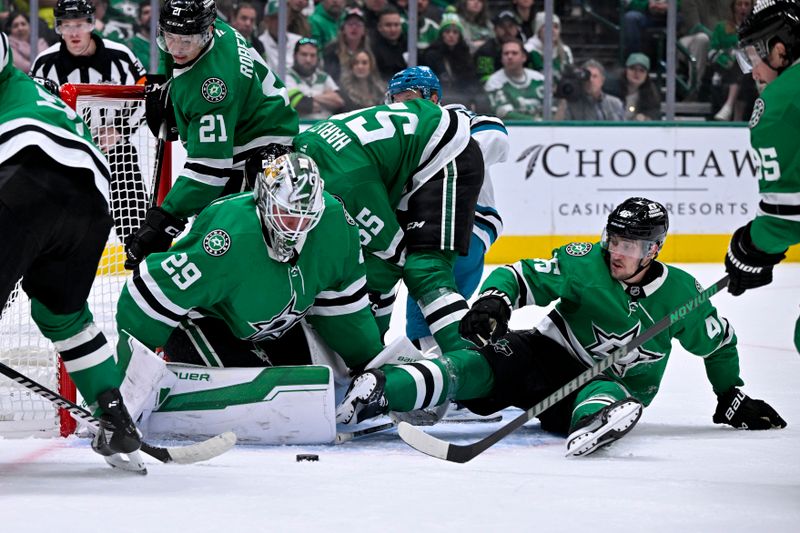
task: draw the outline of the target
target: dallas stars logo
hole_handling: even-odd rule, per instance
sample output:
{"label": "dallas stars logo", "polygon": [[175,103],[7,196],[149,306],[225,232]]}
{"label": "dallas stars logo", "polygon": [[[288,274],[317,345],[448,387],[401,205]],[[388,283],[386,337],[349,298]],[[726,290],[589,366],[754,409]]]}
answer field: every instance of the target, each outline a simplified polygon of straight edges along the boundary
{"label": "dallas stars logo", "polygon": [[255,342],[266,340],[273,340],[279,338],[287,331],[302,319],[309,309],[297,312],[294,308],[296,301],[296,296],[294,293],[290,300],[284,308],[270,320],[253,323],[249,324],[257,331],[246,338]]}
{"label": "dallas stars logo", "polygon": [[[591,324],[596,342],[586,348],[591,353],[595,359],[602,359],[609,356],[618,348],[626,344],[639,334],[640,328],[640,324],[636,324],[633,328],[621,334],[611,333],[607,333],[594,324]],[[627,354],[620,360],[611,367],[614,373],[620,377],[624,377],[628,370],[632,367],[641,363],[651,363],[663,358],[665,354],[651,351],[638,347]]]}
{"label": "dallas stars logo", "polygon": [[222,79],[215,77],[211,77],[204,81],[201,87],[201,93],[204,99],[212,103],[216,103],[224,100],[227,94],[227,87]]}
{"label": "dallas stars logo", "polygon": [[224,255],[230,248],[231,240],[227,232],[221,229],[217,229],[208,233],[203,240],[203,249],[210,255],[216,257]]}

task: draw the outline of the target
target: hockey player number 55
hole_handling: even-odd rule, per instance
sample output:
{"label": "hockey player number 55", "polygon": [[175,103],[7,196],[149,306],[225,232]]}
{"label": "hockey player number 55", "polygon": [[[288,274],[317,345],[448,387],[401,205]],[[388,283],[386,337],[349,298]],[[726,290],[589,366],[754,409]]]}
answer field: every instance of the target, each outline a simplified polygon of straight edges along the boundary
{"label": "hockey player number 55", "polygon": [[[367,120],[364,116],[360,116],[346,122],[345,125],[358,137],[359,141],[363,146],[373,142],[388,139],[394,137],[398,127],[390,120],[390,116],[396,116],[404,118],[408,121],[402,125],[402,133],[405,135],[413,135],[416,131],[419,120],[417,116],[409,112],[397,111],[377,111],[374,116],[380,127],[373,129],[366,129]],[[388,107],[398,106],[401,109],[406,109],[405,104],[399,103],[397,104],[392,104]]]}
{"label": "hockey player number 55", "polygon": [[166,258],[161,264],[164,271],[171,276],[172,281],[183,291],[190,286],[203,275],[193,262],[187,262],[187,254],[181,252],[180,254],[172,255]]}

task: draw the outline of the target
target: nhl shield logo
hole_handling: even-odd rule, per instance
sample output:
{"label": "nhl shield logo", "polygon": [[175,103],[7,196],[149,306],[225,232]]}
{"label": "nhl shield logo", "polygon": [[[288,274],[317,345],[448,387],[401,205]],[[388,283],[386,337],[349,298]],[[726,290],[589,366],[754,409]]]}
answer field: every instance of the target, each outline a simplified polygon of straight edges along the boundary
{"label": "nhl shield logo", "polygon": [[211,77],[204,81],[201,87],[201,93],[204,99],[211,103],[217,103],[225,99],[227,92],[227,87],[222,79],[215,77]]}
{"label": "nhl shield logo", "polygon": [[587,255],[591,250],[593,246],[592,243],[586,242],[574,242],[567,245],[566,249],[566,253],[569,255],[578,257]]}
{"label": "nhl shield logo", "polygon": [[230,248],[231,242],[229,235],[225,230],[217,229],[208,233],[203,240],[203,249],[210,255],[216,257],[224,255]]}
{"label": "nhl shield logo", "polygon": [[758,124],[760,119],[764,112],[765,108],[765,103],[762,98],[758,98],[755,102],[749,123],[749,128],[754,128]]}

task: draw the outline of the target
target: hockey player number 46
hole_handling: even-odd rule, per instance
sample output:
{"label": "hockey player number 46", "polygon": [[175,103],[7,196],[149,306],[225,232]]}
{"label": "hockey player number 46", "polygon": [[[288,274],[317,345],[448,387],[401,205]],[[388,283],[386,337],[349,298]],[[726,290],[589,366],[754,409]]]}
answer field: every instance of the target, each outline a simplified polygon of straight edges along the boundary
{"label": "hockey player number 46", "polygon": [[183,291],[190,286],[203,275],[193,262],[187,262],[188,256],[184,253],[168,256],[161,264],[164,271],[171,276],[172,281]]}

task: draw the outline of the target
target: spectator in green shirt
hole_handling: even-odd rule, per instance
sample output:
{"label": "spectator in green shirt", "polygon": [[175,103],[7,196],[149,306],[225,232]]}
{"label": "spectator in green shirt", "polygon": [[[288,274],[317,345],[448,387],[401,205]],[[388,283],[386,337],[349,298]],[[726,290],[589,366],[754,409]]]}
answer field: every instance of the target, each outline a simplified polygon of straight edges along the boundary
{"label": "spectator in green shirt", "polygon": [[324,47],[336,38],[341,21],[345,0],[323,0],[315,9],[313,14],[309,18],[311,29],[311,36],[319,43],[320,47]]}

